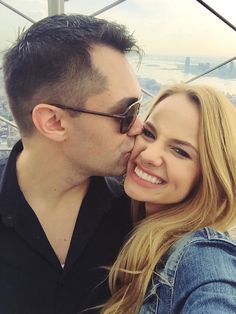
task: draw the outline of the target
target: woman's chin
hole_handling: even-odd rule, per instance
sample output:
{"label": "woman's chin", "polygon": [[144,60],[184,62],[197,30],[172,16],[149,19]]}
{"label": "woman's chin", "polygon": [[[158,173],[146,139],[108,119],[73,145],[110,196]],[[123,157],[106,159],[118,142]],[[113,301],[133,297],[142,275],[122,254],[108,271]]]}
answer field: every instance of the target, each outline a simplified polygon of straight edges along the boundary
{"label": "woman's chin", "polygon": [[142,198],[142,194],[143,194],[132,181],[132,179],[127,175],[124,182],[124,189],[126,194],[131,198],[135,200],[144,202],[145,201],[144,197],[146,196],[144,194]]}

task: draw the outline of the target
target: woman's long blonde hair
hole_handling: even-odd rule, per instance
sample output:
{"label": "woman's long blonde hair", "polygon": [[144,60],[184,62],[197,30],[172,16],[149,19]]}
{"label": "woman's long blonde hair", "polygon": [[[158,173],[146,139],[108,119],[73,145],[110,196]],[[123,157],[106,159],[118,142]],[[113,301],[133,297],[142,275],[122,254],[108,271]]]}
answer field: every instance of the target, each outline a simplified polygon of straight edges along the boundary
{"label": "woman's long blonde hair", "polygon": [[177,204],[173,204],[144,219],[136,225],[133,232],[121,251],[109,274],[109,284],[112,296],[103,308],[102,313],[107,314],[133,314],[138,313],[143,302],[148,285],[156,265],[174,242],[187,233],[208,226],[220,231],[226,231],[236,224],[236,112],[234,107],[224,95],[208,86],[186,85],[176,85],[161,92],[149,114],[160,101],[171,95],[178,93],[184,93],[198,106],[200,115],[199,138],[199,149],[201,169],[201,178],[186,199]]}

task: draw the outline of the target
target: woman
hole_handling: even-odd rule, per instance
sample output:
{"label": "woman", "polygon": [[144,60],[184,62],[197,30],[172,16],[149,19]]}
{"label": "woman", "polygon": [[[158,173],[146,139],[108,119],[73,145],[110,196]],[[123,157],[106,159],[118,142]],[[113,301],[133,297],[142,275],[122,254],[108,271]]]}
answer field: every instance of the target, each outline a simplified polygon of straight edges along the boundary
{"label": "woman", "polygon": [[125,191],[134,201],[134,215],[140,218],[132,234],[120,253],[110,272],[109,281],[112,296],[101,312],[106,314],[167,313],[236,313],[236,243],[227,235],[227,231],[236,225],[236,124],[235,109],[221,93],[207,86],[181,85],[168,88],[160,94],[146,120],[143,132],[137,139],[129,162],[125,184]]}

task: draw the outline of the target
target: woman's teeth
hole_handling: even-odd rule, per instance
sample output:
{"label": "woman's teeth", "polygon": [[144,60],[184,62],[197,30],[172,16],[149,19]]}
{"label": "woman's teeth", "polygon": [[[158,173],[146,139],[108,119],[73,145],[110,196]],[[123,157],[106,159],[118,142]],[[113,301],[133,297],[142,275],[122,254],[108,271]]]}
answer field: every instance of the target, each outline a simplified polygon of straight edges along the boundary
{"label": "woman's teeth", "polygon": [[137,176],[146,181],[150,182],[154,184],[159,184],[163,183],[163,180],[159,178],[153,176],[146,173],[136,166],[134,170],[134,172],[135,172]]}

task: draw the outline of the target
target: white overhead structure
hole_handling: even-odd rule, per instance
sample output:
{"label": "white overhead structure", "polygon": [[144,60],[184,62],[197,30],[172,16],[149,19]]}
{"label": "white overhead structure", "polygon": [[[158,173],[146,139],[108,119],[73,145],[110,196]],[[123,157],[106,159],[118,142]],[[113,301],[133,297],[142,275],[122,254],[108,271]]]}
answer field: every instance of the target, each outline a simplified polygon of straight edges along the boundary
{"label": "white overhead structure", "polygon": [[55,14],[60,14],[64,13],[64,0],[48,0],[48,16],[57,15]]}

